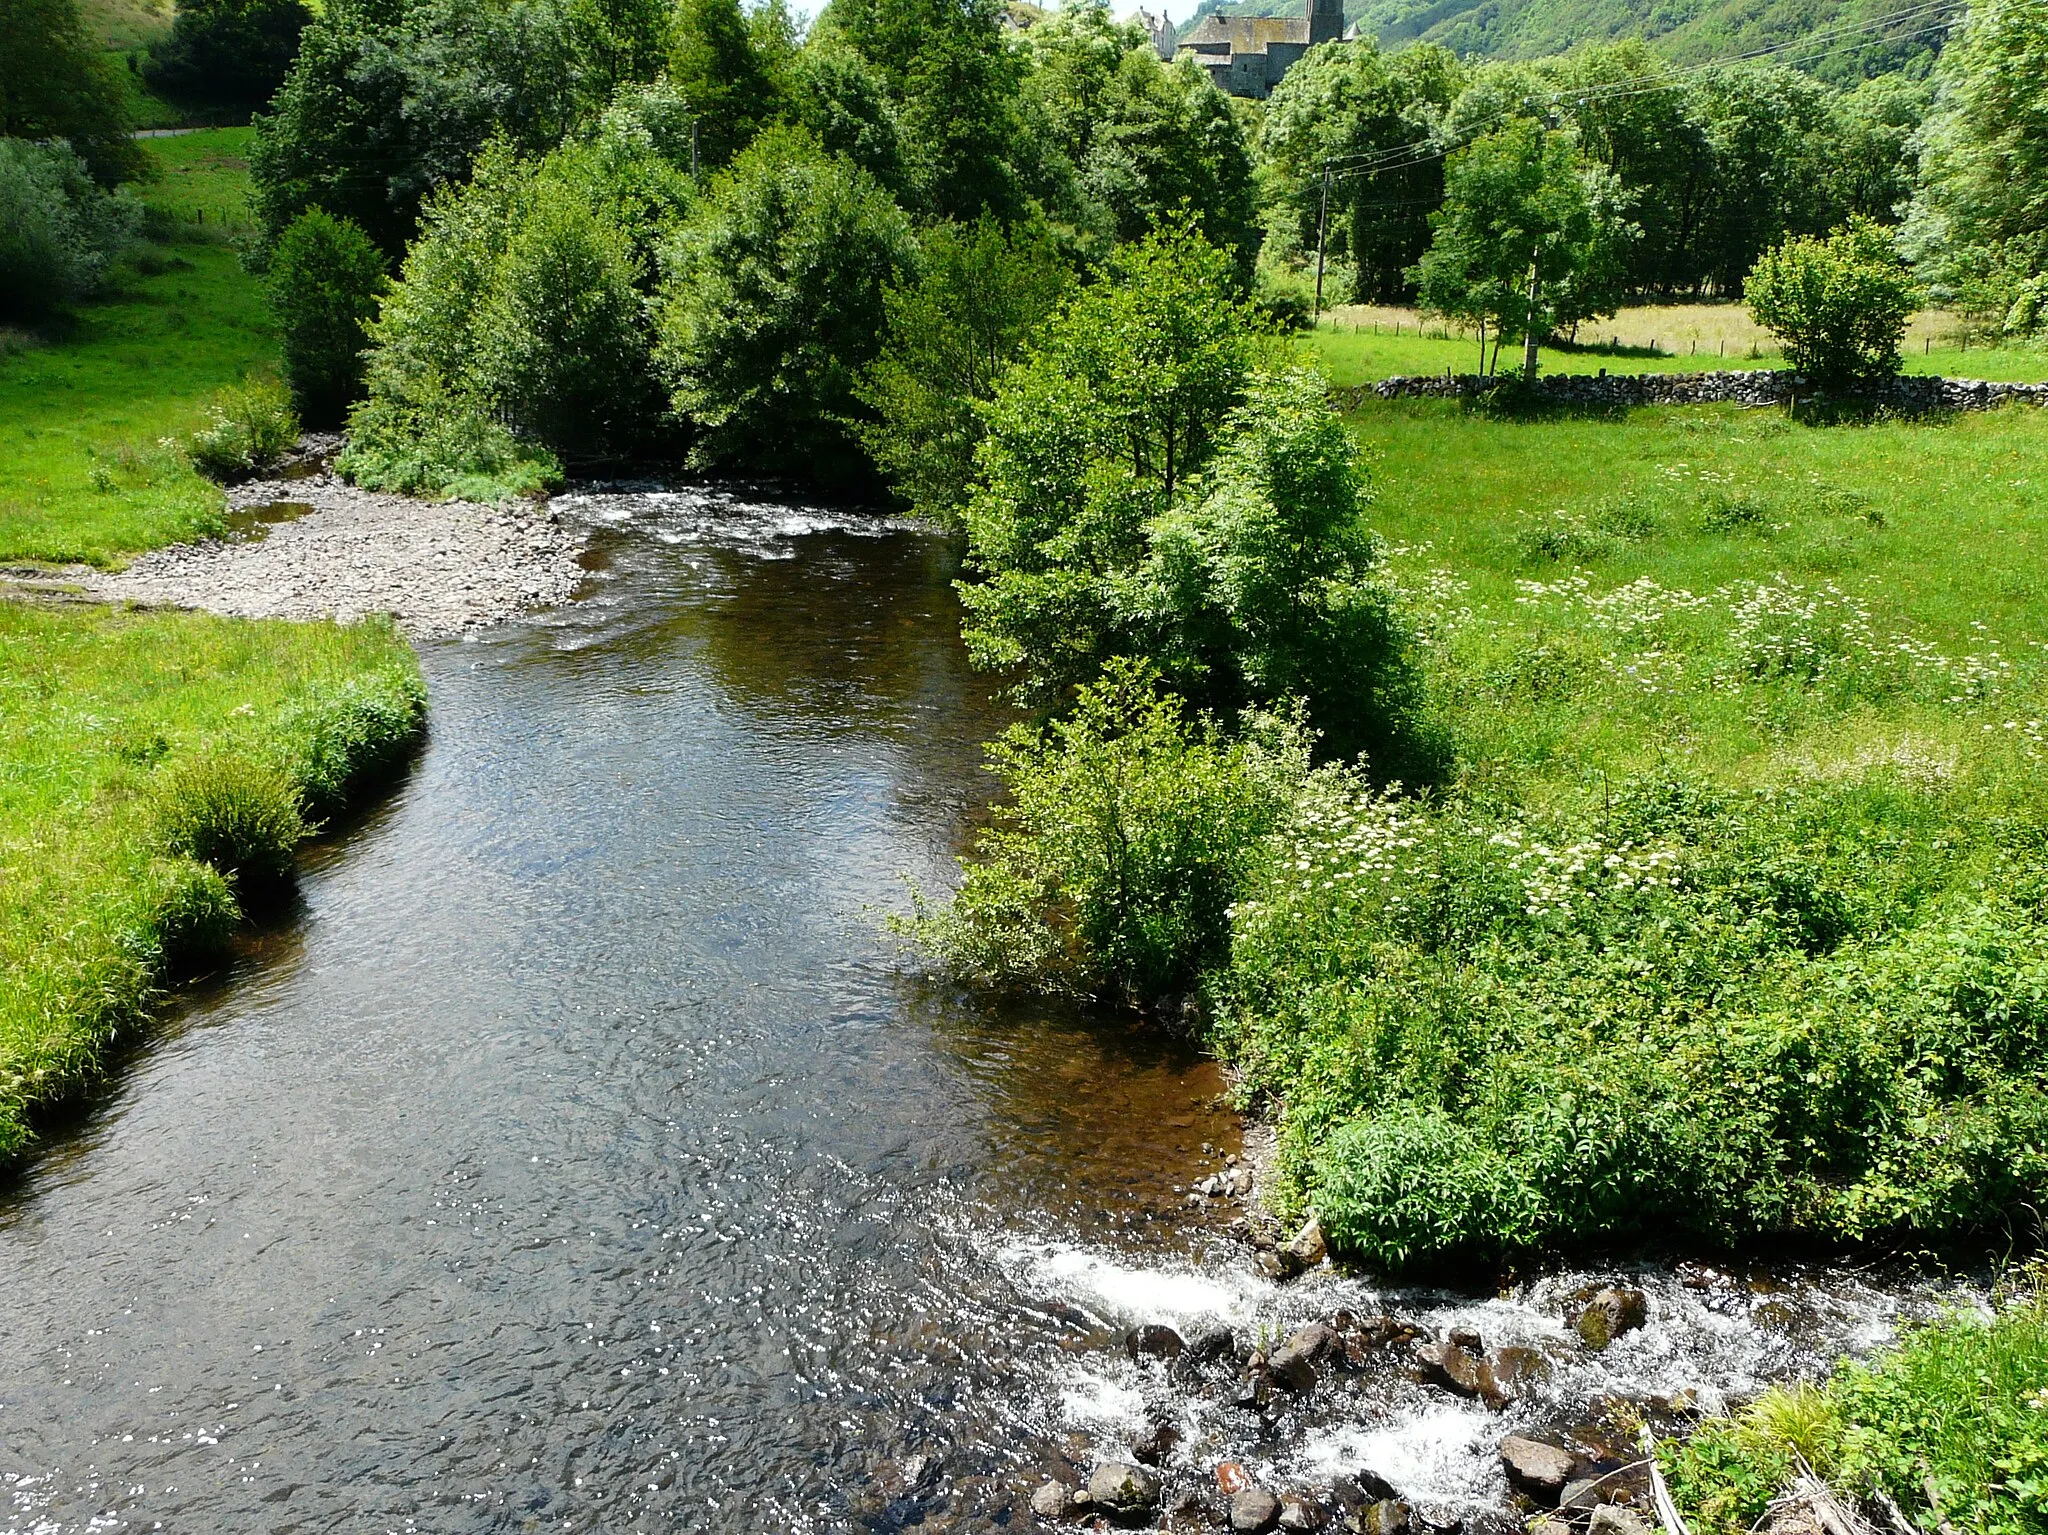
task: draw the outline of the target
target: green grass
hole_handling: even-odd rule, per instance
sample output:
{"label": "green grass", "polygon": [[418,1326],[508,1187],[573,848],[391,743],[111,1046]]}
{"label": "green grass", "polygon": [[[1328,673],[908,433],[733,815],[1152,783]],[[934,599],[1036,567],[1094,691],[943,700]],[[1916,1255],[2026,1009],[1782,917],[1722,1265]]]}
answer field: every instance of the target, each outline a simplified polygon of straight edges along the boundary
{"label": "green grass", "polygon": [[[112,1040],[142,1019],[158,988],[183,966],[206,959],[241,916],[234,862],[190,827],[217,792],[203,777],[219,763],[273,782],[281,777],[313,818],[331,814],[398,760],[421,728],[424,697],[412,651],[387,624],[294,624],[86,607],[52,609],[0,601],[0,1161],[23,1149],[36,1106],[73,1093],[96,1073]],[[176,847],[205,848],[225,869],[176,854]]]}
{"label": "green grass", "polygon": [[225,241],[248,230],[246,129],[221,129],[149,142],[162,174],[142,189],[161,238],[121,271],[112,290],[27,346],[0,356],[0,560],[118,565],[127,554],[217,530],[222,505],[219,489],[197,475],[165,438],[180,439],[203,422],[207,399],[248,372],[275,369],[279,348],[261,289]]}
{"label": "green grass", "polygon": [[[1348,328],[1351,322],[1326,321],[1308,340],[1321,368],[1337,387],[1354,387],[1398,375],[1440,375],[1448,368],[1462,375],[1479,371],[1477,340],[1442,335],[1435,324],[1426,324],[1418,335],[1413,320],[1386,321],[1382,330]],[[1752,358],[1747,347],[1732,348],[1725,356],[1709,348],[1697,353],[1650,350],[1647,345],[1539,350],[1539,368],[1545,373],[1679,373],[1719,369],[1782,368],[1783,359],[1771,350]],[[1950,344],[1923,350],[1911,347],[1903,358],[1905,373],[2023,383],[2048,380],[2048,350],[1963,348]],[[1500,367],[1518,366],[1519,349],[1502,349]],[[1392,334],[1392,324],[1401,323],[1402,335]]]}
{"label": "green grass", "polygon": [[1802,1456],[1851,1503],[1880,1492],[1923,1528],[1953,1528],[1967,1535],[2022,1535],[2048,1528],[2048,1303],[2035,1293],[2009,1303],[1992,1319],[1961,1313],[1912,1331],[1868,1363],[1847,1364],[1827,1386],[1777,1387],[1732,1417],[1708,1420],[1691,1438],[1659,1447],[1674,1496],[1698,1535],[1742,1535],[1763,1520]]}

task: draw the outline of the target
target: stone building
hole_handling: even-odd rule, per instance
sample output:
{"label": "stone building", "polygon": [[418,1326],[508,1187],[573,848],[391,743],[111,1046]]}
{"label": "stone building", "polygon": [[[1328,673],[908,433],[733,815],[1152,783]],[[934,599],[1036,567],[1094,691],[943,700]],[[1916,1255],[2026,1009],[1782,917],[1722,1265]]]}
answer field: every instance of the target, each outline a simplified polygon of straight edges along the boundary
{"label": "stone building", "polygon": [[1299,18],[1212,13],[1202,18],[1197,26],[1178,38],[1177,54],[1193,54],[1221,90],[1234,95],[1264,99],[1292,65],[1313,45],[1340,40],[1345,34],[1342,0],[1304,0],[1304,13]]}

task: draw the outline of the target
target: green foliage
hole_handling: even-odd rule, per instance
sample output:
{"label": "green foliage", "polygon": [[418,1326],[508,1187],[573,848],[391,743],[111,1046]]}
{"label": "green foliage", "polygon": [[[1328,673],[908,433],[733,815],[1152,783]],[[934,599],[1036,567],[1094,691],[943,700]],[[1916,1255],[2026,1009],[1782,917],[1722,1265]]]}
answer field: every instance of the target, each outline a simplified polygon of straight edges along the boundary
{"label": "green foliage", "polygon": [[109,266],[131,242],[142,220],[142,206],[126,192],[107,193],[90,180],[84,162],[62,145],[46,145],[0,137],[0,318],[40,319],[58,307],[92,293],[104,279]]}
{"label": "green foliage", "polygon": [[685,103],[696,125],[698,162],[707,172],[726,165],[768,123],[780,116],[785,106],[767,61],[756,48],[738,0],[681,0],[673,12],[667,76]]}
{"label": "green foliage", "polygon": [[243,893],[272,890],[289,882],[297,845],[308,833],[295,785],[280,769],[258,758],[217,750],[168,769],[155,781],[154,814],[158,837],[166,853],[211,865]]}
{"label": "green foliage", "polygon": [[1992,1318],[1964,1311],[1912,1328],[1900,1341],[1867,1362],[1846,1363],[1825,1387],[1777,1388],[1730,1418],[1711,1420],[1691,1437],[1659,1448],[1675,1497],[1703,1535],[1738,1535],[1752,1527],[1790,1475],[1797,1453],[1853,1500],[1881,1492],[1921,1527],[1945,1527],[1970,1535],[2030,1535],[2048,1522],[2048,1427],[2042,1407],[2048,1392],[2048,1306],[2033,1292],[2009,1299]]}
{"label": "green foliage", "polygon": [[908,220],[873,177],[797,130],[775,129],[761,135],[712,185],[682,224],[665,256],[659,299],[657,356],[671,385],[674,408],[698,430],[692,460],[703,466],[740,466],[833,479],[856,470],[848,428],[857,415],[856,384],[878,349],[885,318],[884,292],[916,268],[917,252]]}
{"label": "green foliage", "polygon": [[177,8],[171,31],[151,47],[144,76],[152,89],[173,100],[254,108],[266,103],[282,83],[297,52],[300,35],[314,14],[301,0],[189,0]]}
{"label": "green foliage", "polygon": [[210,405],[208,422],[188,438],[188,453],[195,468],[212,479],[229,482],[267,469],[295,444],[301,432],[288,390],[277,380],[258,376],[220,390]]}
{"label": "green foliage", "polygon": [[1960,305],[1990,328],[2026,335],[2047,328],[2048,212],[2038,191],[2048,180],[2048,18],[2031,0],[1977,0],[1940,64],[1938,101],[1921,134],[1920,179],[1907,229],[1907,247],[1938,300]]}
{"label": "green foliage", "polygon": [[317,427],[337,424],[362,391],[363,353],[368,344],[366,327],[388,282],[382,253],[355,223],[330,217],[324,210],[310,209],[286,227],[273,253],[268,274],[269,299],[282,331],[284,372],[300,414]]}
{"label": "green foliage", "polygon": [[1745,284],[1750,314],[1781,339],[1787,360],[1794,369],[1831,384],[1889,377],[1900,368],[1899,346],[1908,322],[1920,303],[1921,291],[1897,255],[1890,233],[1863,219],[1825,239],[1799,238],[1763,254]]}
{"label": "green foliage", "polygon": [[859,426],[860,440],[893,488],[920,513],[948,523],[959,521],[974,471],[974,454],[983,433],[982,407],[993,394],[997,379],[1072,284],[1073,276],[1043,225],[1006,231],[986,217],[972,226],[935,225],[923,234],[921,269],[914,278],[885,291],[886,326],[882,345],[856,392],[875,417]]}
{"label": "green foliage", "polygon": [[75,0],[10,0],[0,8],[0,137],[37,141],[65,141],[85,162],[93,178],[106,187],[142,175],[146,161],[130,134],[125,92],[111,59],[89,36]]}
{"label": "green foliage", "polygon": [[1186,989],[1224,951],[1229,908],[1288,789],[1306,769],[1306,745],[1298,730],[1271,726],[1249,740],[1231,741],[1206,719],[1189,723],[1180,700],[1162,691],[1155,673],[1138,661],[1112,662],[1098,682],[1079,689],[1072,714],[1040,731],[1018,726],[991,749],[991,766],[1008,791],[994,827],[981,836],[954,902],[910,925],[913,935],[952,968],[983,983],[1071,989],[1150,1006]]}
{"label": "green foliage", "polygon": [[1621,219],[1613,176],[1585,164],[1573,137],[1521,121],[1480,138],[1452,156],[1446,170],[1445,206],[1431,218],[1432,243],[1412,272],[1424,310],[1475,323],[1494,337],[1496,355],[1506,337],[1539,337],[1617,308],[1621,292],[1622,252],[1635,230]]}

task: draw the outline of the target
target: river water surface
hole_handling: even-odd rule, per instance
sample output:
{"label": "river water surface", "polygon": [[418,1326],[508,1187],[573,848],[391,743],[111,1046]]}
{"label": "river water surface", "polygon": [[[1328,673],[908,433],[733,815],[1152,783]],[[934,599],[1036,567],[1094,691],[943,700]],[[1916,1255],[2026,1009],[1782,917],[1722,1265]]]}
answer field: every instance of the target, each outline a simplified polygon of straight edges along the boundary
{"label": "river water surface", "polygon": [[[1041,1007],[994,1010],[916,978],[876,921],[904,905],[903,874],[942,886],[990,791],[979,744],[1004,723],[959,649],[948,546],[920,531],[706,491],[573,498],[563,509],[596,524],[591,591],[564,611],[422,652],[434,704],[428,749],[387,801],[308,855],[298,908],[152,1033],[81,1122],[58,1128],[0,1206],[0,1529],[197,1531],[836,1530],[1029,1527],[1022,1500],[1049,1470],[1082,1474],[1154,1412],[1181,1422],[1168,1476],[1197,1485],[1227,1452],[1281,1485],[1367,1464],[1447,1517],[1497,1501],[1502,1426],[1607,1392],[1727,1394],[1878,1340],[1915,1295],[1835,1273],[1766,1284],[1707,1270],[1648,1273],[1654,1322],[1597,1360],[1571,1356],[1557,1300],[1579,1276],[1556,1276],[1502,1296],[1382,1295],[1331,1277],[1275,1288],[1185,1188],[1238,1146],[1216,1071],[1167,1039]],[[1224,1323],[1269,1334],[1338,1305],[1469,1323],[1560,1360],[1550,1395],[1498,1416],[1399,1380],[1334,1392],[1283,1425],[1180,1394],[1115,1348],[1134,1322]]]}

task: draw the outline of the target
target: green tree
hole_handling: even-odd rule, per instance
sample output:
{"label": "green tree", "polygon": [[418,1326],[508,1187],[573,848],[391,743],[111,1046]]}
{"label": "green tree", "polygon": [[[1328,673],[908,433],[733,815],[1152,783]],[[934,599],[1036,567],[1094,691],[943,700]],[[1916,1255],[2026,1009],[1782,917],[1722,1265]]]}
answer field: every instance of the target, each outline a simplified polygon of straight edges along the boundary
{"label": "green tree", "polygon": [[1748,277],[1745,296],[1753,318],[1781,339],[1787,360],[1795,370],[1830,384],[1850,384],[1883,378],[1899,371],[1899,344],[1921,298],[1919,287],[1899,257],[1891,233],[1861,218],[1826,238],[1797,237],[1764,254]]}
{"label": "green tree", "polygon": [[1001,0],[834,0],[819,22],[815,40],[837,37],[854,48],[883,81],[896,112],[916,207],[931,217],[971,221],[985,211],[1006,219],[1020,212],[1018,89],[1024,63],[1005,35]]}
{"label": "green tree", "polygon": [[1445,206],[1432,217],[1433,242],[1413,271],[1422,308],[1478,326],[1482,371],[1487,371],[1486,339],[1491,330],[1496,361],[1503,340],[1516,335],[1529,342],[1526,367],[1533,376],[1536,339],[1614,309],[1620,298],[1625,247],[1634,230],[1620,215],[1613,174],[1585,162],[1572,135],[1522,121],[1481,138],[1454,154],[1447,165]]}
{"label": "green tree", "polygon": [[1290,256],[1312,254],[1322,213],[1323,170],[1330,169],[1328,250],[1356,268],[1356,299],[1392,303],[1407,295],[1410,269],[1430,243],[1429,213],[1442,201],[1444,168],[1441,157],[1415,150],[1437,140],[1462,83],[1462,67],[1445,50],[1425,44],[1384,55],[1368,38],[1314,48],[1285,76],[1268,102],[1263,129],[1264,173],[1274,249]]}
{"label": "green tree", "polygon": [[1838,144],[1834,95],[1816,80],[1790,67],[1747,65],[1714,70],[1704,77],[1699,92],[1700,110],[1712,157],[1712,195],[1701,216],[1698,264],[1703,276],[1721,295],[1736,296],[1760,253],[1789,234],[1818,234],[1836,225],[1843,215],[1831,196],[1830,173]]}
{"label": "green tree", "polygon": [[152,47],[144,74],[153,89],[175,100],[254,108],[265,104],[281,84],[297,52],[300,35],[313,14],[300,0],[196,0],[178,6],[171,33]]}
{"label": "green tree", "polygon": [[137,230],[142,214],[141,204],[124,189],[110,193],[93,182],[83,161],[66,147],[0,137],[0,317],[37,320],[66,303],[91,293]]}
{"label": "green tree", "polygon": [[847,429],[860,413],[855,384],[876,351],[885,320],[884,292],[916,267],[917,251],[907,218],[872,177],[842,158],[827,155],[801,130],[777,128],[766,131],[720,175],[680,227],[665,260],[659,300],[657,352],[671,386],[674,407],[698,432],[691,459],[702,466],[735,465],[829,479],[860,467]]}
{"label": "green tree", "polygon": [[577,62],[579,81],[585,102],[601,108],[621,86],[652,81],[668,60],[671,40],[672,12],[667,0],[568,0],[565,7],[568,36]]}
{"label": "green tree", "polygon": [[1896,223],[1904,214],[1912,195],[1918,155],[1915,140],[1933,102],[1932,81],[1891,74],[1868,80],[1840,98],[1837,105],[1835,149],[1829,165],[1829,198],[1832,205],[1849,215],[1867,217],[1882,223]]}
{"label": "green tree", "polygon": [[1045,226],[1019,226],[1008,232],[986,215],[974,225],[936,225],[924,234],[922,268],[914,279],[892,286],[885,295],[886,325],[882,346],[856,393],[874,417],[860,426],[860,439],[898,494],[927,516],[957,522],[972,478],[975,450],[983,433],[981,406],[991,397],[998,377],[1071,286],[1072,275]]}
{"label": "green tree", "polygon": [[35,141],[64,140],[86,165],[92,177],[105,187],[142,175],[146,161],[130,134],[124,94],[105,53],[95,46],[86,29],[75,0],[8,0],[0,6],[0,136]]}
{"label": "green tree", "polygon": [[1937,102],[1920,135],[1919,181],[1907,227],[1907,246],[1937,300],[1958,305],[1987,325],[2025,333],[2048,327],[2048,143],[2048,15],[2032,0],[1976,0],[1962,29],[1941,58]]}
{"label": "green tree", "polygon": [[909,169],[896,112],[879,75],[849,46],[828,38],[803,49],[793,61],[790,73],[793,120],[813,134],[828,153],[841,155],[870,174],[899,199],[909,193]]}
{"label": "green tree", "polygon": [[695,115],[697,161],[707,171],[727,164],[768,123],[780,118],[785,107],[767,61],[761,57],[738,0],[680,0],[675,12],[669,58],[669,78]]}
{"label": "green tree", "polygon": [[284,372],[302,420],[316,427],[337,424],[362,391],[368,325],[387,282],[385,261],[374,243],[352,220],[336,220],[321,209],[310,209],[287,226],[272,255],[268,276],[269,298],[281,330]]}

